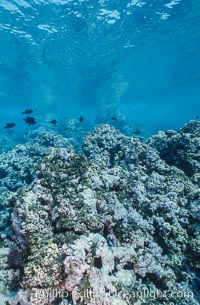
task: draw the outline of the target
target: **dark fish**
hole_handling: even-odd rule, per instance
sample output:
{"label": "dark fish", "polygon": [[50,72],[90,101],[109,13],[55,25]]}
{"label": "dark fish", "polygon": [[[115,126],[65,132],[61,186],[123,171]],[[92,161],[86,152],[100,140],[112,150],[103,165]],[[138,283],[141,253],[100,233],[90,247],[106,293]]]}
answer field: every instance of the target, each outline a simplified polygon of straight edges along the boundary
{"label": "dark fish", "polygon": [[28,116],[25,120],[24,118],[24,120],[27,124],[32,125],[36,124],[36,122],[35,118],[31,117]]}
{"label": "dark fish", "polygon": [[51,120],[50,123],[54,125],[57,124],[57,120]]}
{"label": "dark fish", "polygon": [[25,110],[25,111],[21,113],[24,114],[30,114],[34,111],[30,109],[27,109],[29,110]]}
{"label": "dark fish", "polygon": [[140,135],[141,133],[142,132],[138,129],[134,131],[135,136],[136,135]]}
{"label": "dark fish", "polygon": [[81,116],[79,119],[80,122],[83,122],[84,120],[85,119]]}
{"label": "dark fish", "polygon": [[25,132],[25,135],[28,135],[28,132]]}
{"label": "dark fish", "polygon": [[197,115],[196,117],[197,121],[199,119],[199,115]]}
{"label": "dark fish", "polygon": [[117,119],[117,117],[113,116],[112,118],[111,116],[111,120],[116,121]]}
{"label": "dark fish", "polygon": [[11,128],[12,128],[17,124],[14,123],[7,123],[6,126],[3,127],[8,129]]}

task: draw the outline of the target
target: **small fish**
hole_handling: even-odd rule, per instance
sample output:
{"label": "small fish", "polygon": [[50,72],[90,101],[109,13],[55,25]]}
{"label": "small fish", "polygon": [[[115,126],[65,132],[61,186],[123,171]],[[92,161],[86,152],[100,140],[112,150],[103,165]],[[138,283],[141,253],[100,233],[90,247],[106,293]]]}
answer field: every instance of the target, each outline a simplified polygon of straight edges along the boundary
{"label": "small fish", "polygon": [[17,124],[13,123],[7,123],[5,127],[4,125],[4,128],[8,129],[11,128],[12,128]]}
{"label": "small fish", "polygon": [[25,110],[25,111],[21,113],[24,114],[30,114],[34,111],[30,109],[27,109],[29,110]]}
{"label": "small fish", "polygon": [[113,116],[112,118],[111,116],[111,120],[116,121],[117,119],[117,117]]}
{"label": "small fish", "polygon": [[28,135],[28,132],[25,132],[25,135]]}
{"label": "small fish", "polygon": [[35,118],[31,117],[28,116],[25,120],[24,118],[24,120],[27,124],[32,125],[36,124],[36,122]]}
{"label": "small fish", "polygon": [[85,119],[81,116],[79,119],[80,122],[82,123],[84,120]]}
{"label": "small fish", "polygon": [[199,115],[196,115],[196,119],[198,120],[199,119]]}
{"label": "small fish", "polygon": [[140,135],[141,133],[142,132],[138,129],[137,128],[134,132],[135,135]]}
{"label": "small fish", "polygon": [[54,125],[57,124],[57,120],[54,119],[49,122]]}

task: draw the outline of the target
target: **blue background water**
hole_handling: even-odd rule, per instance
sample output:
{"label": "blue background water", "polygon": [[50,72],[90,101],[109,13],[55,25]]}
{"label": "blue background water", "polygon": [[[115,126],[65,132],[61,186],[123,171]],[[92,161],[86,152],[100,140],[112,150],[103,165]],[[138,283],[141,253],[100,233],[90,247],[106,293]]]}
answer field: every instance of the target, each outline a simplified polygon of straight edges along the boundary
{"label": "blue background water", "polygon": [[67,118],[83,116],[94,122],[96,113],[101,105],[113,105],[121,107],[131,123],[142,123],[152,130],[179,128],[185,122],[196,117],[200,111],[200,0],[66,0],[0,0],[0,126],[2,130],[5,123],[13,121],[17,123],[14,133],[28,129],[22,120],[21,112],[27,108],[34,109],[34,113],[39,125],[47,118]]}

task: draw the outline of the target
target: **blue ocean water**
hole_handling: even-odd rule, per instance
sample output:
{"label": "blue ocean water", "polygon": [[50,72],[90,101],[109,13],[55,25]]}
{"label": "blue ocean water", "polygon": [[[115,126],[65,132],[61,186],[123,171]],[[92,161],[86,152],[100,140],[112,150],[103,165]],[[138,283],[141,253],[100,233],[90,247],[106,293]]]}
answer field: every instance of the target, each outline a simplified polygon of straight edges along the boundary
{"label": "blue ocean water", "polygon": [[105,106],[118,107],[123,111],[128,121],[132,124],[143,124],[153,132],[163,129],[177,129],[190,119],[195,119],[200,113],[199,101],[200,97],[200,2],[196,0],[72,0],[0,0],[0,126],[2,130],[4,125],[9,122],[15,122],[16,126],[12,130],[4,131],[19,135],[31,128],[37,128],[28,126],[23,121],[22,111],[33,108],[37,126],[41,126],[51,118],[59,121],[82,116],[93,124],[97,113]]}

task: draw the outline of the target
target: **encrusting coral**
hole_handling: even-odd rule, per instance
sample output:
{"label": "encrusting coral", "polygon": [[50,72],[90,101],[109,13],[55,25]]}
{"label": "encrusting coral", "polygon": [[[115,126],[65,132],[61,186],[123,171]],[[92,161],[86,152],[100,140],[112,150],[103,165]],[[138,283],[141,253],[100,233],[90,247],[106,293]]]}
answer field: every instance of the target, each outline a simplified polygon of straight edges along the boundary
{"label": "encrusting coral", "polygon": [[[152,139],[147,143],[142,143],[139,139],[126,136],[110,125],[99,125],[83,140],[83,155],[77,154],[64,148],[53,149],[51,153],[36,164],[36,178],[29,188],[20,190],[10,201],[11,211],[11,233],[7,236],[11,249],[10,256],[13,260],[13,270],[18,270],[21,289],[15,298],[7,304],[30,304],[29,300],[21,301],[28,292],[30,297],[34,290],[43,291],[43,297],[34,300],[35,304],[58,304],[60,297],[56,295],[49,297],[44,291],[59,288],[65,291],[65,304],[81,304],[96,305],[104,304],[117,305],[139,304],[158,305],[164,304],[197,305],[200,301],[198,292],[199,278],[199,203],[200,193],[195,182],[181,168],[180,163],[174,162],[174,166],[161,159],[158,151],[154,148],[156,141]],[[190,141],[195,141],[193,134]]]}

